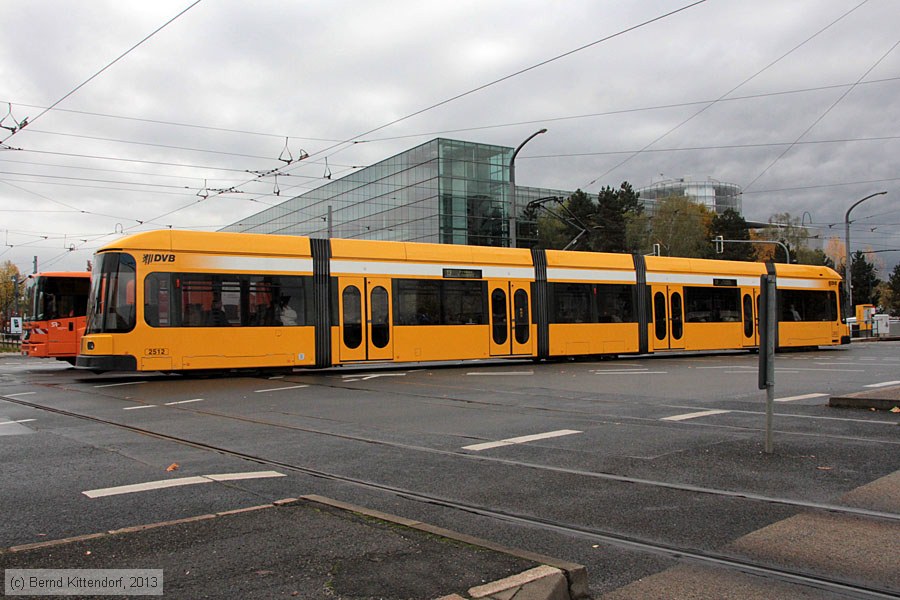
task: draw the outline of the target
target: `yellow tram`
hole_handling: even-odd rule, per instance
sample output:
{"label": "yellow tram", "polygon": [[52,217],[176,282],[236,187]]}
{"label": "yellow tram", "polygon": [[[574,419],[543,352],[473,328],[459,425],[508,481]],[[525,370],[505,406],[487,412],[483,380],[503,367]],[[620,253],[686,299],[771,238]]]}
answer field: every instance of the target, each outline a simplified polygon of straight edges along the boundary
{"label": "yellow tram", "polygon": [[580,356],[634,354],[679,350],[757,349],[759,278],[768,271],[778,276],[779,347],[824,346],[849,342],[849,331],[840,309],[840,275],[825,267],[491,247],[164,230],[127,236],[100,249],[95,256],[86,329],[76,365],[93,370],[170,371],[313,367],[369,362],[406,362],[477,359],[497,357],[545,359]]}

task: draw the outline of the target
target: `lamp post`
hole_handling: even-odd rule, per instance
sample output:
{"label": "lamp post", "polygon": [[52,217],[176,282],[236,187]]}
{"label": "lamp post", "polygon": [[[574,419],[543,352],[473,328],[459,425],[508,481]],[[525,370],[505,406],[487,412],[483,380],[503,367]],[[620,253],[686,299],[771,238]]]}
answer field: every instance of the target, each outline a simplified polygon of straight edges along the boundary
{"label": "lamp post", "polygon": [[19,316],[19,308],[18,285],[18,278],[16,275],[12,275],[11,277],[13,292],[15,311],[15,316]]}
{"label": "lamp post", "polygon": [[845,218],[845,285],[847,290],[848,310],[852,311],[853,307],[851,274],[850,251],[850,214],[853,209],[864,201],[876,196],[888,194],[886,190],[881,192],[871,194],[857,201],[846,211]]}
{"label": "lamp post", "polygon": [[509,163],[509,190],[510,196],[509,219],[509,247],[513,248],[517,247],[517,205],[515,181],[515,158],[524,145],[536,136],[547,132],[547,128],[543,128],[531,135],[527,138],[516,148],[511,156]]}

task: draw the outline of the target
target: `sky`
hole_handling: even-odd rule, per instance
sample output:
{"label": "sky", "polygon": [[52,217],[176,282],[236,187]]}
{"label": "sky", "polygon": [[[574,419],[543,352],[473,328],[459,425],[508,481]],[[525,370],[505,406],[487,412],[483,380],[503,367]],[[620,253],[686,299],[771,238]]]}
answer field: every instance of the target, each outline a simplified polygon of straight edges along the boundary
{"label": "sky", "polygon": [[[322,184],[437,137],[516,147],[541,127],[549,130],[527,142],[515,161],[518,185],[592,192],[627,181],[637,188],[672,178],[714,179],[743,187],[743,214],[748,220],[763,221],[786,211],[823,237],[844,235],[844,215],[855,201],[881,191],[852,210],[851,249],[900,250],[900,4],[895,0],[633,0],[358,1],[132,0],[4,0],[0,32],[0,210],[0,262],[11,261],[23,274],[31,273],[35,255],[41,270],[83,270],[95,250],[125,234],[160,228],[216,230]],[[900,252],[877,252],[883,278],[900,259]]]}

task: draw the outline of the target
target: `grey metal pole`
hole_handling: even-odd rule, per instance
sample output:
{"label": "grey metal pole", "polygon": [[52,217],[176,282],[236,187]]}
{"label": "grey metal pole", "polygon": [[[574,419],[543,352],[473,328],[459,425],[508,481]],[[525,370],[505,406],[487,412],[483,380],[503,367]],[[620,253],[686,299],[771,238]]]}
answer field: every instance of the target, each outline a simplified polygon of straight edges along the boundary
{"label": "grey metal pole", "polygon": [[776,317],[776,277],[771,275],[767,279],[767,290],[768,300],[766,306],[766,321],[767,333],[766,348],[759,351],[766,351],[766,417],[765,452],[770,455],[773,451],[773,421],[775,390],[775,349],[777,322]]}
{"label": "grey metal pole", "polygon": [[510,200],[508,220],[509,222],[509,247],[513,248],[517,247],[517,203],[515,181],[515,158],[524,145],[536,136],[547,132],[547,128],[543,128],[527,138],[516,148],[511,156],[509,163],[509,186]]}
{"label": "grey metal pole", "polygon": [[887,190],[877,193],[871,194],[857,201],[846,211],[845,218],[845,286],[847,290],[848,309],[852,312],[853,308],[851,271],[850,252],[850,213],[856,206],[873,197],[887,194]]}

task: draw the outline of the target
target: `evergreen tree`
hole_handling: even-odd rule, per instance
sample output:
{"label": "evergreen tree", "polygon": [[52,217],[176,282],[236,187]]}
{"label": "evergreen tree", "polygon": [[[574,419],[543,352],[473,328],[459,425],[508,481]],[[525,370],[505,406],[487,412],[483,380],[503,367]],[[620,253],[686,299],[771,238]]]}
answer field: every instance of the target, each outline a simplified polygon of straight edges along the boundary
{"label": "evergreen tree", "polygon": [[601,189],[598,195],[597,211],[595,219],[596,224],[600,226],[599,236],[594,236],[595,243],[593,249],[605,252],[627,252],[632,250],[629,246],[626,232],[629,215],[639,216],[643,210],[639,200],[639,195],[628,182],[623,182],[617,190],[608,186]]}
{"label": "evergreen tree", "polygon": [[900,315],[900,264],[896,264],[889,278],[888,283],[890,291],[890,303],[884,308],[894,315]]}
{"label": "evergreen tree", "polygon": [[[712,219],[710,225],[709,238],[712,239],[720,235],[726,240],[741,240],[750,241],[749,230],[745,219],[735,210],[728,208],[721,215],[717,214]],[[749,243],[724,243],[722,254],[716,254],[715,258],[726,260],[754,261],[753,245]]]}
{"label": "evergreen tree", "polygon": [[875,296],[875,289],[879,282],[875,266],[867,260],[865,255],[862,251],[858,250],[851,256],[851,271],[852,295],[854,304],[877,304],[877,299]]}

